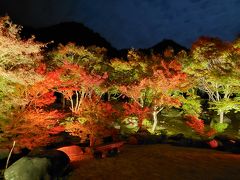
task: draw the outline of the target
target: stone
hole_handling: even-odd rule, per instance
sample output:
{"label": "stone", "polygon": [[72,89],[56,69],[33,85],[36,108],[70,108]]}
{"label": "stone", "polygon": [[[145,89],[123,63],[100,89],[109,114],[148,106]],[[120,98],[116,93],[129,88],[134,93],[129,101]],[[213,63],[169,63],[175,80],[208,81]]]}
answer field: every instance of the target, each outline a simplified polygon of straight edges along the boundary
{"label": "stone", "polygon": [[23,157],[14,163],[4,171],[4,178],[7,180],[38,180],[42,179],[46,180],[55,179],[62,176],[68,167],[70,161],[67,155],[63,152],[56,150],[45,150],[41,149],[40,151],[39,149],[31,152],[27,156]]}

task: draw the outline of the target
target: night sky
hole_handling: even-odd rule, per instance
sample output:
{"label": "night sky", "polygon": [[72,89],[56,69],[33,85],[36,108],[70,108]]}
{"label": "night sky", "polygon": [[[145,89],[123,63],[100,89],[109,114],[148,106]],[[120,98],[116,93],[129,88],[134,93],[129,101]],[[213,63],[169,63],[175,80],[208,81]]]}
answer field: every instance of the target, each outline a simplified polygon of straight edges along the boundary
{"label": "night sky", "polygon": [[0,13],[3,14],[7,13],[13,19],[15,23],[21,24],[26,26],[39,27],[43,27],[53,25],[62,22],[73,21],[82,23],[94,31],[97,32],[114,46],[119,49],[132,47],[137,48],[145,48],[150,47],[164,39],[171,39],[184,46],[189,47],[198,37],[203,35],[222,38],[220,39],[231,41],[239,35],[240,31],[240,0],[0,0]]}

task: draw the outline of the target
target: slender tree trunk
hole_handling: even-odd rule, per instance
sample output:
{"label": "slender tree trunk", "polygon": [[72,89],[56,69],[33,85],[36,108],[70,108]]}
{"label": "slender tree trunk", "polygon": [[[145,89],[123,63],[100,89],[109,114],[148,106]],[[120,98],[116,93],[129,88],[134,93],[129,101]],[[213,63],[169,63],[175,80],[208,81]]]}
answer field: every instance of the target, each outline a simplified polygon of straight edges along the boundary
{"label": "slender tree trunk", "polygon": [[71,106],[71,110],[74,114],[74,105],[72,97],[70,97]]}
{"label": "slender tree trunk", "polygon": [[78,91],[75,91],[76,96],[75,100],[76,98],[75,102],[76,100],[75,105],[75,110],[74,110],[76,114],[78,112],[79,98],[79,96]]}
{"label": "slender tree trunk", "polygon": [[88,146],[93,147],[95,144],[96,140],[91,134],[90,137],[90,145]]}
{"label": "slender tree trunk", "polygon": [[152,132],[154,132],[156,128],[157,124],[157,115],[158,113],[155,109],[152,114],[153,116],[153,120],[154,122],[152,128]]}
{"label": "slender tree trunk", "polygon": [[221,110],[219,114],[220,118],[220,121],[218,122],[223,123],[224,119],[224,112],[222,111]]}
{"label": "slender tree trunk", "polygon": [[155,106],[153,109],[153,114],[152,112],[153,117],[153,121],[154,121],[152,128],[152,132],[154,133],[157,126],[158,118],[157,117],[158,113],[162,111],[163,109],[163,107],[161,107]]}

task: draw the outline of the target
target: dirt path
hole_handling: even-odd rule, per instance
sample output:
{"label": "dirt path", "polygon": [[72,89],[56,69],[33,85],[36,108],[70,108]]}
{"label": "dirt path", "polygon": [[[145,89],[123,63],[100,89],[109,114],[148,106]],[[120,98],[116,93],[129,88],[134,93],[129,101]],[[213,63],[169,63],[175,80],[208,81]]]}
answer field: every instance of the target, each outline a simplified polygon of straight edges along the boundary
{"label": "dirt path", "polygon": [[167,145],[158,145],[126,145],[123,149],[119,156],[103,159],[86,160],[79,162],[77,167],[69,176],[69,180],[87,179],[102,180],[136,180],[178,180],[201,180],[240,180],[240,155],[227,153],[206,149],[201,149],[178,147]]}

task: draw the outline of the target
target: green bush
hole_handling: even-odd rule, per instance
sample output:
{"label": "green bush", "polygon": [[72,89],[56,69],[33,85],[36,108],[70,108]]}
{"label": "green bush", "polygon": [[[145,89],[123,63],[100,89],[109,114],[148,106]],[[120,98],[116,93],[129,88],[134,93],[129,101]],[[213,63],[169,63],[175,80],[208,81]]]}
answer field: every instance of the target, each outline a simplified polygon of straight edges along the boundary
{"label": "green bush", "polygon": [[138,122],[138,118],[133,116],[131,116],[126,118],[122,121],[121,126],[121,134],[131,134],[136,133],[139,129]]}
{"label": "green bush", "polygon": [[217,133],[223,133],[226,129],[228,127],[228,123],[217,123],[211,122],[210,127],[214,129]]}

